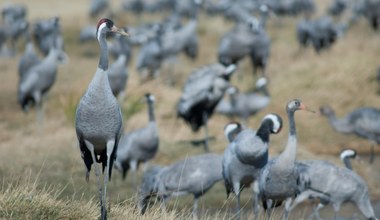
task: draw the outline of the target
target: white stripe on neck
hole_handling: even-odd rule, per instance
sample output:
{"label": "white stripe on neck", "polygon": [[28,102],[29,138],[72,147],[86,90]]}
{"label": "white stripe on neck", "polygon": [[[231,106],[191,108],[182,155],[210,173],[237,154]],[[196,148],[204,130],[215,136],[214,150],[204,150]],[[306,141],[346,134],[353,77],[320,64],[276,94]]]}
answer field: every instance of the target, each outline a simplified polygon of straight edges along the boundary
{"label": "white stripe on neck", "polygon": [[107,25],[106,21],[105,23],[104,21],[99,27],[98,29],[97,36],[98,41],[100,41],[100,37],[102,29],[106,27]]}

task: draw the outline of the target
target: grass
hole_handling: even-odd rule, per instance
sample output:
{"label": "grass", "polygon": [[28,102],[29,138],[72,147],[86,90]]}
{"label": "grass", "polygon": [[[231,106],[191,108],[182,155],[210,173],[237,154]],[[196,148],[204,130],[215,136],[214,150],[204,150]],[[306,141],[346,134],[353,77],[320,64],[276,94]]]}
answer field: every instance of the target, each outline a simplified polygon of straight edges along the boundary
{"label": "grass", "polygon": [[[0,77],[3,83],[0,87],[0,180],[2,184],[0,192],[0,219],[97,219],[99,215],[95,177],[92,172],[89,183],[85,183],[85,168],[81,159],[75,134],[74,121],[76,105],[95,72],[98,59],[98,47],[97,43],[82,45],[76,40],[81,27],[93,21],[84,13],[87,9],[87,1],[72,3],[62,0],[48,2],[41,0],[33,0],[33,7],[27,0],[15,0],[14,3],[22,3],[29,6],[29,17],[32,21],[60,14],[64,31],[65,49],[71,60],[68,64],[59,67],[56,83],[50,92],[46,110],[44,125],[39,129],[35,123],[35,113],[33,109],[27,114],[23,113],[17,103],[16,95],[17,81],[17,66],[20,53],[13,59],[0,59]],[[308,107],[317,110],[321,105],[328,104],[334,108],[339,117],[360,106],[370,106],[379,107],[378,98],[379,85],[374,79],[379,62],[380,46],[378,42],[379,35],[370,30],[365,21],[360,21],[341,39],[329,50],[317,55],[309,48],[299,53],[295,36],[295,25],[298,18],[284,18],[280,25],[277,19],[271,19],[268,24],[268,33],[272,40],[271,55],[267,71],[270,77],[269,89],[272,99],[269,107],[250,120],[249,127],[256,128],[264,115],[274,111],[286,119],[284,108],[286,102],[293,98],[301,98]],[[203,132],[195,133],[181,120],[176,118],[175,106],[182,92],[182,86],[188,75],[194,68],[216,62],[217,45],[221,35],[231,28],[233,24],[218,17],[210,17],[201,13],[199,28],[200,34],[199,58],[192,62],[181,55],[175,69],[177,83],[175,87],[166,87],[164,79],[160,78],[141,84],[135,66],[136,52],[129,68],[130,75],[123,110],[125,130],[129,131],[143,126],[147,123],[146,104],[140,101],[145,93],[150,92],[156,96],[156,114],[160,136],[160,149],[152,163],[167,165],[191,155],[203,153],[202,148],[194,148],[182,141],[203,138]],[[296,119],[299,142],[297,154],[298,159],[325,159],[341,165],[337,156],[342,147],[356,148],[361,156],[367,155],[370,149],[367,141],[351,136],[341,135],[332,130],[325,119],[316,114],[297,112]],[[136,192],[128,176],[126,181],[122,181],[120,173],[115,171],[108,188],[111,207],[110,219],[189,219],[192,202],[192,196],[176,198],[170,202],[168,212],[161,212],[157,203],[144,216],[140,216],[135,209]],[[232,217],[235,205],[234,196],[226,200],[223,183],[219,183],[199,201],[203,219],[228,219]],[[377,186],[380,179],[378,171],[380,160],[376,159],[374,164],[354,163],[354,168],[368,182],[371,198],[376,201],[380,199],[380,190]],[[209,122],[209,133],[216,138],[211,143],[211,151],[222,154],[227,144],[222,129],[229,119],[219,115],[214,115]],[[252,69],[248,58],[239,63],[238,71],[243,80],[233,76],[232,83],[238,86],[241,91],[246,91],[252,88],[256,76],[251,75]],[[285,121],[283,132],[271,138],[270,155],[276,155],[283,150],[287,139],[287,121]],[[244,190],[242,196],[243,212],[251,219],[250,190]],[[133,25],[137,21],[132,15],[124,14],[115,23],[121,25]],[[302,219],[309,211],[309,205],[297,209],[292,219]],[[351,206],[344,206],[341,214],[356,212]],[[142,17],[146,21],[159,19],[159,15]],[[90,57],[82,56],[90,51],[97,55]],[[280,215],[283,210],[277,209],[274,219]],[[317,3],[325,6],[329,1],[322,0]],[[115,7],[121,1],[111,1]],[[50,8],[58,9],[54,13]]]}

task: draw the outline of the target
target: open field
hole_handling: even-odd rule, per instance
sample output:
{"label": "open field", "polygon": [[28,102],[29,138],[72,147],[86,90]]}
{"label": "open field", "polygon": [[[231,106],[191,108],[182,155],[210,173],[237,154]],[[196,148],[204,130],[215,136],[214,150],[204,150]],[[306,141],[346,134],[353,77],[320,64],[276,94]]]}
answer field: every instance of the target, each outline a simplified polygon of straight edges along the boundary
{"label": "open field", "polygon": [[[89,19],[87,15],[87,6],[89,1],[43,0],[15,0],[11,3],[22,3],[28,6],[28,19],[32,21],[57,15],[61,18],[66,51],[70,59],[69,63],[59,67],[56,82],[48,96],[44,124],[41,129],[36,125],[34,109],[25,115],[17,103],[17,85],[18,81],[17,66],[20,52],[13,58],[0,58],[0,182],[0,218],[26,219],[95,219],[99,213],[96,203],[97,188],[94,174],[91,172],[90,183],[85,183],[85,168],[80,156],[75,133],[74,120],[76,103],[84,92],[94,73],[98,62],[98,56],[90,57],[83,56],[89,51],[98,52],[98,43],[82,45],[77,41],[80,29],[87,24],[96,22]],[[295,24],[299,18],[284,18],[283,20],[269,19],[268,32],[272,40],[271,55],[267,72],[270,78],[269,88],[272,98],[269,107],[250,120],[250,127],[257,128],[262,117],[267,113],[275,112],[282,116],[285,124],[282,132],[271,139],[270,155],[277,155],[285,146],[287,138],[287,124],[285,111],[285,105],[289,99],[300,98],[309,108],[317,110],[321,105],[328,104],[334,108],[338,116],[342,116],[346,113],[361,106],[371,106],[380,108],[378,91],[380,86],[375,79],[376,70],[379,65],[380,43],[380,34],[372,31],[364,20],[359,21],[352,29],[329,50],[318,55],[309,48],[299,54],[295,34]],[[193,134],[188,126],[181,120],[176,118],[175,105],[181,94],[183,82],[191,71],[200,66],[216,62],[217,47],[220,36],[232,27],[232,23],[225,21],[220,17],[210,17],[201,13],[198,29],[200,44],[199,58],[195,61],[190,61],[181,55],[175,69],[177,76],[177,83],[175,87],[166,86],[163,79],[159,78],[141,85],[133,59],[129,68],[130,73],[126,98],[123,107],[125,131],[129,131],[144,126],[147,120],[146,106],[140,103],[140,99],[147,91],[157,96],[156,112],[160,133],[160,148],[158,154],[152,163],[168,164],[191,155],[203,153],[202,148],[194,148],[181,141],[204,137],[202,132]],[[316,114],[300,111],[296,116],[299,143],[298,159],[325,159],[341,165],[337,155],[342,149],[348,147],[356,149],[365,158],[370,149],[367,141],[351,136],[346,136],[337,133],[331,129],[326,119]],[[172,210],[168,213],[160,213],[156,210],[143,217],[139,216],[133,206],[136,194],[129,179],[122,181],[120,173],[115,171],[108,188],[111,206],[110,219],[149,219],[156,218],[167,219],[190,218],[191,196],[175,199],[171,203]],[[226,199],[224,185],[220,183],[201,199],[200,208],[205,219],[229,219],[235,205],[234,198]],[[380,201],[380,158],[376,158],[373,164],[354,162],[353,167],[368,183],[372,201]],[[211,151],[222,154],[227,144],[222,128],[229,121],[225,116],[214,115],[209,122],[211,135],[217,137],[211,144]],[[243,91],[250,89],[254,84],[250,62],[247,58],[239,66],[237,74],[241,74],[244,80],[233,77],[232,82]],[[137,20],[131,15],[123,13],[115,22],[119,26],[136,24]],[[251,210],[250,192],[247,190],[243,192],[243,203],[248,216],[252,215]],[[294,214],[293,219],[301,219],[309,210],[309,206],[303,206]],[[350,217],[356,209],[349,205],[342,208],[341,215]],[[142,20],[157,19],[160,15],[149,15]],[[118,9],[120,1],[112,1],[112,7]],[[23,213],[34,207],[41,212]],[[328,0],[318,1],[319,5],[327,5]],[[326,216],[331,216],[331,208],[327,208]],[[160,75],[165,76],[165,68]],[[133,54],[135,59],[137,48]],[[378,147],[375,152],[380,153]]]}

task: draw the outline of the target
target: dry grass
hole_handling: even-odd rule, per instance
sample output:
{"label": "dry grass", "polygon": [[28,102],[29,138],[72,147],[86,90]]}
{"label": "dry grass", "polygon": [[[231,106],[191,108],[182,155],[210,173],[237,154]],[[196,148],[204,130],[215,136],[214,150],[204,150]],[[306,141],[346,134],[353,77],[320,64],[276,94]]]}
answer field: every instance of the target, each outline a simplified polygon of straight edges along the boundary
{"label": "dry grass", "polygon": [[[20,109],[16,101],[17,75],[17,65],[20,54],[11,59],[0,59],[0,78],[3,83],[0,87],[0,178],[2,182],[2,188],[0,192],[0,218],[27,219],[39,219],[43,218],[56,219],[94,219],[98,217],[98,210],[95,197],[97,190],[93,175],[88,185],[84,179],[84,166],[79,154],[73,122],[76,104],[85,90],[95,71],[98,57],[83,57],[87,51],[98,52],[98,44],[81,45],[76,41],[80,28],[91,21],[87,17],[87,1],[71,2],[64,0],[48,1],[38,0],[32,1],[14,0],[29,6],[29,20],[61,15],[67,52],[70,58],[69,64],[60,67],[56,82],[49,95],[43,128],[36,127],[34,111],[26,115]],[[323,104],[330,104],[340,116],[360,106],[370,106],[379,107],[377,91],[380,87],[374,79],[375,71],[379,64],[378,57],[380,53],[379,35],[370,30],[365,21],[361,21],[349,31],[347,35],[329,50],[319,55],[308,49],[297,55],[298,47],[295,37],[295,24],[298,19],[286,18],[280,22],[272,19],[269,23],[268,31],[272,41],[271,57],[268,68],[272,101],[267,109],[251,119],[250,126],[256,128],[262,117],[269,112],[277,112],[285,119],[284,107],[287,101],[296,97],[301,98],[311,109],[316,109]],[[201,15],[199,29],[201,44],[199,58],[195,61],[189,61],[181,55],[175,69],[178,76],[176,87],[166,87],[162,78],[140,85],[138,75],[132,62],[126,100],[123,106],[126,132],[144,125],[147,121],[146,106],[139,103],[139,99],[147,92],[154,94],[157,100],[156,113],[160,131],[161,142],[159,152],[153,163],[168,164],[190,155],[202,153],[202,149],[190,147],[180,141],[203,137],[203,133],[192,133],[189,127],[175,116],[175,104],[180,96],[183,83],[189,73],[196,67],[215,62],[218,41],[221,35],[233,25],[220,18]],[[298,158],[303,159],[315,158],[330,160],[338,164],[337,154],[344,147],[356,148],[362,156],[369,152],[368,142],[355,137],[338,134],[329,127],[327,120],[316,114],[299,112],[296,117],[299,136]],[[191,197],[175,199],[170,203],[171,211],[162,214],[158,209],[152,209],[143,217],[139,216],[134,208],[135,191],[129,179],[125,182],[121,180],[121,175],[115,172],[109,186],[111,208],[110,217],[114,219],[182,219],[190,218]],[[200,207],[205,219],[228,219],[235,204],[233,198],[226,200],[222,182],[215,186],[201,201]],[[376,187],[380,179],[378,171],[380,161],[378,158],[373,165],[355,163],[354,167],[369,183],[371,198],[378,200],[380,196],[380,188]],[[210,121],[210,133],[217,138],[211,145],[212,152],[222,153],[227,145],[222,130],[228,119],[222,116],[216,115]],[[233,78],[232,82],[243,91],[250,89],[254,83],[249,60],[244,60],[239,66],[238,70],[245,80]],[[279,154],[285,145],[287,134],[285,129],[282,133],[273,137],[270,151],[271,155]],[[137,20],[130,15],[123,15],[117,19],[116,24],[134,24]],[[242,194],[246,210],[250,210],[250,191]],[[302,218],[304,210],[302,207],[293,219]],[[112,1],[114,8],[120,5],[120,1]],[[155,15],[142,18],[146,20],[159,17]],[[329,1],[325,0],[317,2],[325,5]],[[25,213],[31,207],[39,207]],[[165,76],[165,68],[161,75]],[[253,215],[247,211],[248,216]]]}

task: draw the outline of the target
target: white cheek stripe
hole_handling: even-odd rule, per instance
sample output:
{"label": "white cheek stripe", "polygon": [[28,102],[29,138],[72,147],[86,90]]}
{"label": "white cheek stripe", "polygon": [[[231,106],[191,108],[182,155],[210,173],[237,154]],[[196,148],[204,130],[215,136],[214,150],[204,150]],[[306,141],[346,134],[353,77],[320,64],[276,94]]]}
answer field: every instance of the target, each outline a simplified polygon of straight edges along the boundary
{"label": "white cheek stripe", "polygon": [[347,157],[349,157],[355,155],[355,152],[353,150],[349,149],[348,150],[344,150],[340,155],[340,159],[342,160]]}
{"label": "white cheek stripe", "polygon": [[269,114],[265,116],[262,121],[266,120],[267,119],[273,120],[272,121],[274,125],[274,127],[273,131],[276,133],[278,132],[281,126],[280,121],[279,121],[277,116],[273,114]]}
{"label": "white cheek stripe", "polygon": [[102,29],[106,27],[107,23],[106,25],[106,22],[105,22],[101,24],[98,29],[97,36],[98,41],[100,41],[100,36]]}
{"label": "white cheek stripe", "polygon": [[228,139],[228,135],[234,130],[237,129],[238,126],[236,125],[238,124],[232,123],[230,124],[229,124],[225,127],[224,132],[225,137]]}

